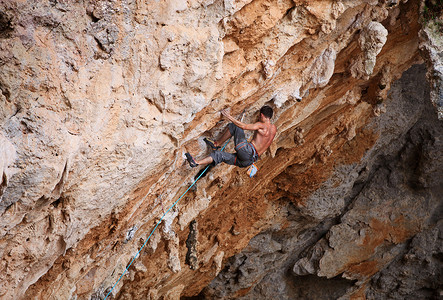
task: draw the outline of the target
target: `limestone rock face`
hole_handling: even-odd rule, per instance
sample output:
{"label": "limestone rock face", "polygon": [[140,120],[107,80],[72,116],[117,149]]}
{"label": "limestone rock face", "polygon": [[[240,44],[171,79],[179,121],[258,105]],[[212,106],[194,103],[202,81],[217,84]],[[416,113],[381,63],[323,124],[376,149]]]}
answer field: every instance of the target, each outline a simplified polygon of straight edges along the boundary
{"label": "limestone rock face", "polygon": [[[441,38],[419,22],[420,4],[418,0],[401,1],[195,0],[146,1],[142,0],[32,1],[0,1],[0,275],[0,297],[6,299],[103,299],[107,294],[118,299],[178,299],[197,295],[223,298],[291,297],[289,291],[302,291],[301,286],[269,283],[290,273],[290,277],[315,290],[322,285],[338,297],[364,294],[377,298],[402,270],[419,276],[416,286],[436,290],[431,274],[440,266],[430,256],[418,255],[420,241],[426,242],[437,258],[441,254],[436,211],[441,184],[441,126],[426,103],[441,107]],[[265,104],[273,106],[278,133],[269,150],[258,160],[259,174],[251,180],[239,167],[220,165],[213,168],[170,210],[201,170],[190,169],[183,159],[185,151],[201,158],[209,153],[202,137],[218,137],[226,125],[218,111],[228,108],[235,117],[245,110],[244,123],[256,122],[258,109]],[[401,83],[395,83],[412,65],[426,63],[430,89],[424,80],[424,68],[414,67]],[[431,259],[430,267],[422,272],[415,272],[417,263]],[[406,285],[397,297],[419,290]],[[400,89],[407,86],[410,99]],[[408,255],[405,263],[397,258]],[[226,149],[233,152],[232,142]]]}
{"label": "limestone rock face", "polygon": [[[439,298],[439,283],[443,275],[440,258],[442,251],[441,218],[442,175],[435,171],[443,166],[441,137],[443,128],[431,104],[428,86],[417,86],[416,81],[425,79],[425,68],[414,66],[392,87],[387,104],[387,112],[367,125],[380,134],[380,138],[358,163],[336,169],[331,177],[341,183],[334,187],[327,181],[309,197],[309,202],[317,203],[315,207],[317,211],[329,211],[331,215],[313,219],[311,210],[296,209],[290,203],[280,212],[286,223],[284,228],[271,228],[253,238],[242,252],[229,259],[226,267],[201,293],[209,299],[267,299],[277,295],[281,299],[343,299],[363,297],[370,299]],[[348,181],[340,181],[345,171],[350,175]],[[335,208],[329,201],[338,204]],[[337,202],[340,198],[344,203]]]}

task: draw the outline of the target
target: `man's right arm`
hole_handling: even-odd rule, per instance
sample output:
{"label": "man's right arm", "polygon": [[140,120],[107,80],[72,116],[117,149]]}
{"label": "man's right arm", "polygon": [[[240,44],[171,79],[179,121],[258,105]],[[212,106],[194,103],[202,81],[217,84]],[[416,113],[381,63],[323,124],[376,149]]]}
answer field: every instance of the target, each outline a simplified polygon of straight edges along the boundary
{"label": "man's right arm", "polygon": [[259,122],[252,124],[247,124],[237,120],[229,114],[226,110],[222,110],[222,114],[228,119],[232,122],[237,126],[245,130],[252,130],[250,131],[258,130],[262,128],[262,124]]}

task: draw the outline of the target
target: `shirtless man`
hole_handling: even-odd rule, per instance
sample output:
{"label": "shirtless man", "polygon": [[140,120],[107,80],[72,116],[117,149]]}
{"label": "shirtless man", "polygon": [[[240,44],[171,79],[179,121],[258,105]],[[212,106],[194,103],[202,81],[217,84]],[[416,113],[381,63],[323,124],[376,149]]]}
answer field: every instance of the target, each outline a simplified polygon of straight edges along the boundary
{"label": "shirtless man", "polygon": [[[272,108],[268,106],[263,106],[260,110],[259,121],[253,124],[247,124],[237,120],[230,115],[226,110],[222,110],[222,114],[231,121],[227,128],[219,140],[215,141],[205,138],[204,140],[214,151],[206,158],[199,160],[194,160],[189,153],[185,154],[188,161],[191,167],[195,167],[199,165],[204,165],[212,163],[217,164],[224,162],[231,165],[235,165],[241,167],[248,167],[256,161],[258,160],[259,156],[265,152],[271,144],[276,134],[277,129],[275,125],[270,122],[273,112]],[[223,143],[232,136],[234,137],[235,149],[236,153],[230,153],[218,150]],[[252,141],[248,144],[243,130],[248,130],[255,131]]]}

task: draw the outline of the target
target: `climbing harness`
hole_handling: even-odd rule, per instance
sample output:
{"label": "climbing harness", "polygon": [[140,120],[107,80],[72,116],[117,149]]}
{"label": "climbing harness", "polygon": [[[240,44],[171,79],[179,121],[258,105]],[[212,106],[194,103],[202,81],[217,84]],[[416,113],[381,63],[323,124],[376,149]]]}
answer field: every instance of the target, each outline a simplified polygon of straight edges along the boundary
{"label": "climbing harness", "polygon": [[[206,172],[210,165],[208,165],[201,174],[197,177],[189,188],[180,196],[178,200],[174,202],[172,206],[163,214],[160,220],[159,220],[154,228],[139,250],[126,268],[125,270],[117,281],[112,287],[110,291],[109,291],[104,299],[105,300],[106,300],[115,287],[126,273],[136,258],[137,258],[144,247],[149,240],[152,235],[166,215],[184,196],[196,183]],[[222,152],[229,142],[231,138],[230,137],[221,150]]]}

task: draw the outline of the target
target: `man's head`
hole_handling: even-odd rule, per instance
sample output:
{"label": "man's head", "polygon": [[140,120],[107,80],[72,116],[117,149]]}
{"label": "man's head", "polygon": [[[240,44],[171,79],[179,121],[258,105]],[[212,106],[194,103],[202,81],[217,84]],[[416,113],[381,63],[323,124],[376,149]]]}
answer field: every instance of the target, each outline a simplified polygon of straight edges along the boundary
{"label": "man's head", "polygon": [[263,116],[269,119],[271,119],[273,115],[273,109],[269,106],[266,105],[264,106],[260,109],[260,114],[263,114]]}

